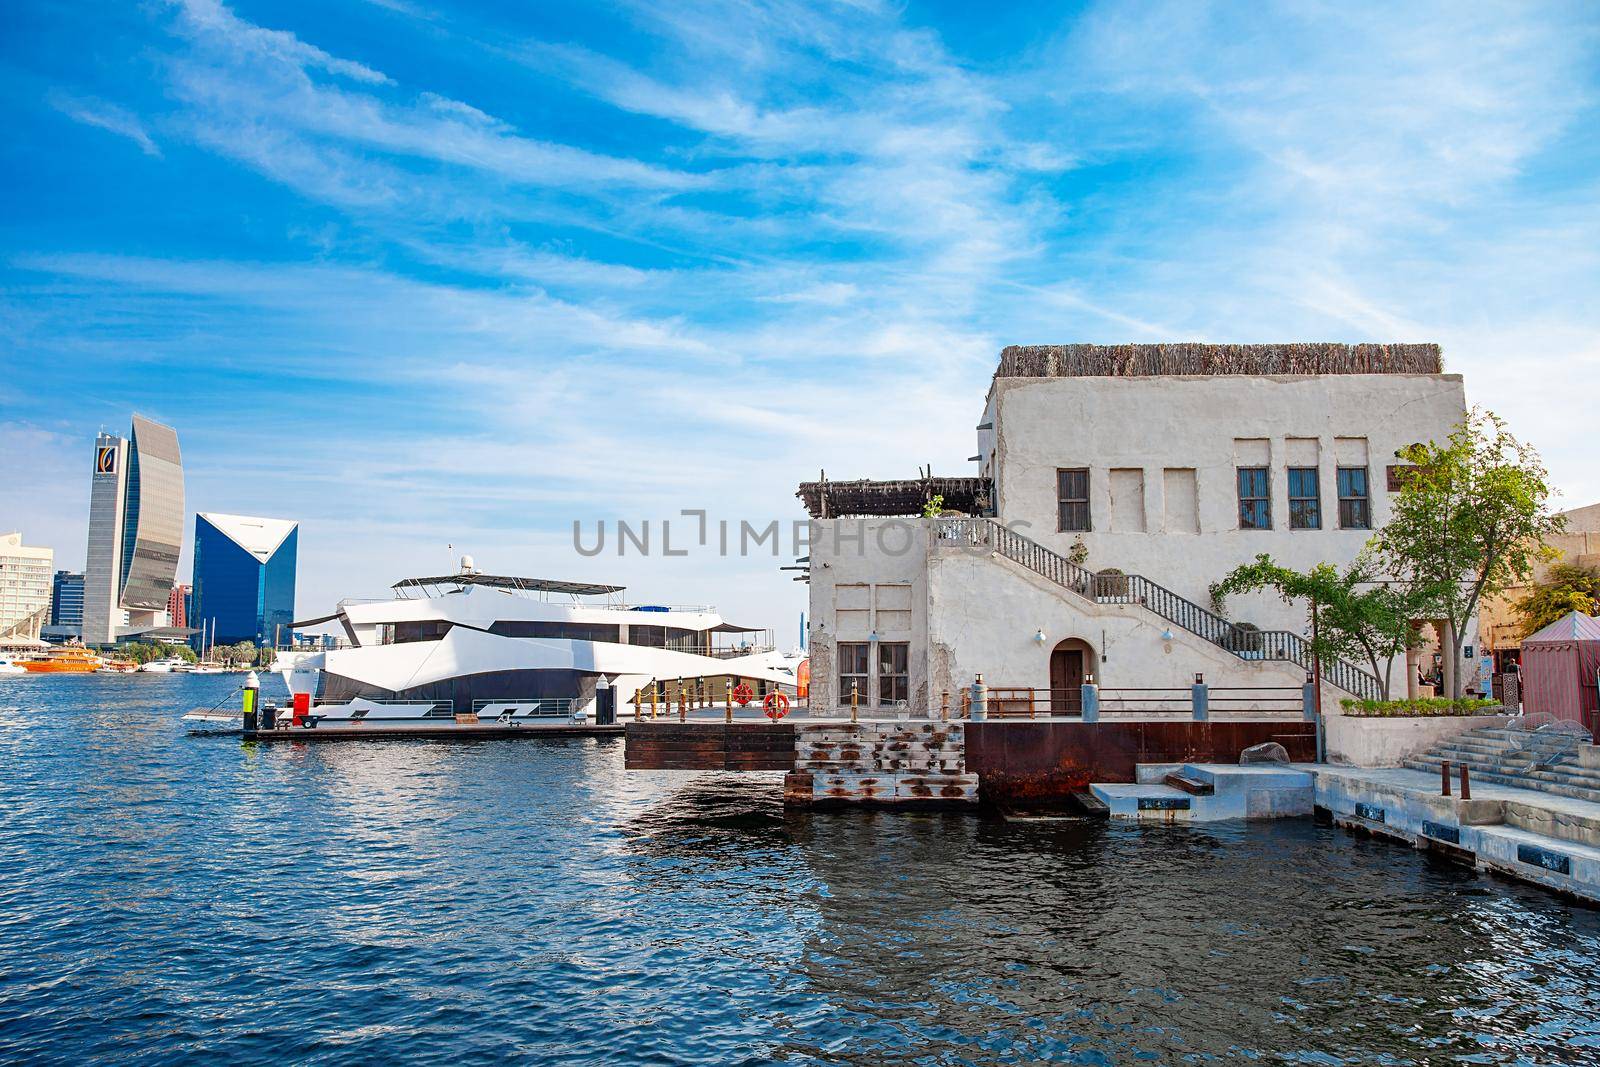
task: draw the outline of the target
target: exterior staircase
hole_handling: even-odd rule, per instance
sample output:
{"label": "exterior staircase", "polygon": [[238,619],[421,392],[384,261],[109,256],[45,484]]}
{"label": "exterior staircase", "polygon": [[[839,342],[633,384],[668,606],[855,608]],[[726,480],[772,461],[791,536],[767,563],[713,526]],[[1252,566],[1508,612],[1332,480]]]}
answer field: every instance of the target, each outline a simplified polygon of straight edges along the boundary
{"label": "exterior staircase", "polygon": [[1600,767],[1586,767],[1577,762],[1577,747],[1588,739],[1571,733],[1548,733],[1486,726],[1459,735],[1423,754],[1403,761],[1407,768],[1439,774],[1441,761],[1449,761],[1452,767],[1468,766],[1472,781],[1530,789],[1600,803]]}
{"label": "exterior staircase", "polygon": [[[1145,608],[1170,623],[1200,637],[1243,660],[1268,660],[1292,662],[1309,671],[1313,668],[1309,641],[1290,631],[1264,631],[1242,627],[1140,575],[1095,573],[990,518],[941,519],[937,536],[941,541],[986,547],[1084,599],[1099,604],[1126,604]],[[1380,680],[1370,672],[1339,658],[1322,658],[1322,680],[1362,699],[1378,699],[1383,691]]]}

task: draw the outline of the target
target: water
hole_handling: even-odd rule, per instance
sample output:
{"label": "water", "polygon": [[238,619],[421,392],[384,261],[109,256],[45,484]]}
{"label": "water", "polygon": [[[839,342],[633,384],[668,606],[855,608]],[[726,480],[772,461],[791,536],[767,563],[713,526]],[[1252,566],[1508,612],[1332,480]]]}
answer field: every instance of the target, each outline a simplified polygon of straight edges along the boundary
{"label": "water", "polygon": [[470,1063],[519,1057],[545,1063],[1201,1063],[1246,1058],[1272,1063],[1600,1063],[1600,915],[1537,891],[1305,822],[1142,830],[1076,822],[1022,825],[961,815],[784,814],[774,776],[627,775],[615,739],[247,746],[235,738],[190,738],[177,713],[229,694],[238,678],[149,675],[0,679],[0,1061],[169,1063],[181,1060]]}

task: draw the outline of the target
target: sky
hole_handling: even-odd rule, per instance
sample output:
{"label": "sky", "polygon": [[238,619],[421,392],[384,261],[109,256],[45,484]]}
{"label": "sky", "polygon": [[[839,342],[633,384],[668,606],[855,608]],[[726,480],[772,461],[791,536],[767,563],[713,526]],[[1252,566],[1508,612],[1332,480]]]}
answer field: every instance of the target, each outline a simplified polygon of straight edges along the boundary
{"label": "sky", "polygon": [[[300,520],[299,612],[306,615],[412,575],[445,573],[464,552],[487,571],[627,584],[633,603],[709,603],[792,644],[805,595],[767,548],[725,559],[712,548],[660,556],[660,522],[682,546],[699,520],[787,524],[804,517],[793,492],[802,480],[973,473],[974,429],[1000,348],[1013,343],[1437,341],[1469,392],[1542,452],[1566,508],[1600,501],[1594,434],[1600,349],[1600,7],[1583,3],[907,3],[671,2],[459,4],[429,1],[9,3],[0,10],[0,82],[8,125],[0,144],[0,524],[82,566],[93,434],[142,413],[179,429],[190,508]],[[655,526],[654,556],[616,555],[616,520]],[[590,546],[603,519],[613,536],[600,556],[574,550],[574,521]]]}

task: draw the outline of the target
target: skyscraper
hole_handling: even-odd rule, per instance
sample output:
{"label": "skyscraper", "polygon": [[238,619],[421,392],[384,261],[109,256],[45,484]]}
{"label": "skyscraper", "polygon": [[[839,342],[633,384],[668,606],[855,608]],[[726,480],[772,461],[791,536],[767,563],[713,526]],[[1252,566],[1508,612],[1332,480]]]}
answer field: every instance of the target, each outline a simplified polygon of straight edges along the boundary
{"label": "skyscraper", "polygon": [[209,513],[197,514],[193,552],[194,572],[189,626],[209,629],[213,643],[226,644],[248,641],[261,645],[272,645],[276,639],[289,640],[294,608],[298,523],[288,520]]}
{"label": "skyscraper", "polygon": [[83,622],[84,574],[58,570],[54,573],[49,627],[58,628],[61,632],[70,631],[76,636],[81,636]]}
{"label": "skyscraper", "polygon": [[169,427],[134,414],[128,440],[101,432],[96,441],[84,589],[83,641],[91,646],[114,644],[125,625],[138,630],[166,624],[165,613],[179,558],[184,512],[183,475],[177,433]]}
{"label": "skyscraper", "polygon": [[187,627],[187,607],[191,586],[184,584],[175,584],[169,596],[167,612],[169,625],[180,628]]}
{"label": "skyscraper", "polygon": [[53,550],[22,545],[21,533],[0,534],[0,642],[8,639],[37,640],[49,613]]}

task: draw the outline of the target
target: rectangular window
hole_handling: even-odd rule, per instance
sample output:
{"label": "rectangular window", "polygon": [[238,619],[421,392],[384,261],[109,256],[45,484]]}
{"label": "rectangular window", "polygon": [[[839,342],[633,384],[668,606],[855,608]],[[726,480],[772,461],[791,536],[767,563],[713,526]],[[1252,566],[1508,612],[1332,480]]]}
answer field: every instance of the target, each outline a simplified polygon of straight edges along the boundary
{"label": "rectangular window", "polygon": [[1344,529],[1371,529],[1371,522],[1368,483],[1368,468],[1363,467],[1338,467],[1337,472],[1337,486],[1339,498],[1339,526]]}
{"label": "rectangular window", "polygon": [[909,643],[880,642],[878,671],[879,703],[883,706],[894,706],[898,701],[909,700],[908,672],[909,652]]}
{"label": "rectangular window", "polygon": [[1253,529],[1266,530],[1272,528],[1269,489],[1269,472],[1267,467],[1241,467],[1237,469],[1239,508],[1239,525],[1241,529]]}
{"label": "rectangular window", "polygon": [[1091,530],[1089,500],[1089,472],[1087,468],[1058,469],[1058,530],[1064,532],[1086,532]]}
{"label": "rectangular window", "polygon": [[1290,529],[1321,529],[1320,508],[1319,471],[1317,467],[1290,467],[1287,472],[1288,485]]}
{"label": "rectangular window", "polygon": [[864,642],[852,643],[840,643],[837,647],[839,671],[839,703],[841,707],[850,707],[853,688],[861,705],[870,705],[870,692],[868,688],[869,646]]}

